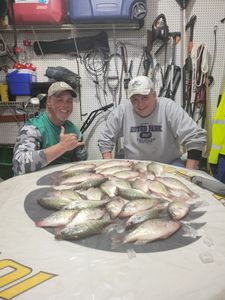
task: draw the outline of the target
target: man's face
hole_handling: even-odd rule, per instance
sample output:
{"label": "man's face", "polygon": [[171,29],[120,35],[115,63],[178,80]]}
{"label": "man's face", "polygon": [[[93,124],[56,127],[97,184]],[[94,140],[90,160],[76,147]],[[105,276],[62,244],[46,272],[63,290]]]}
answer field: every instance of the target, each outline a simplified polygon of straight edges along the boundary
{"label": "man's face", "polygon": [[133,106],[134,111],[140,116],[142,117],[146,117],[151,114],[155,107],[156,101],[156,92],[152,90],[151,90],[149,94],[147,95],[141,95],[139,94],[131,96],[131,102]]}
{"label": "man's face", "polygon": [[69,91],[65,91],[63,92],[62,92],[58,95],[53,95],[49,97],[47,102],[48,114],[49,118],[56,126],[60,126],[66,121],[73,110],[73,98],[70,92]]}

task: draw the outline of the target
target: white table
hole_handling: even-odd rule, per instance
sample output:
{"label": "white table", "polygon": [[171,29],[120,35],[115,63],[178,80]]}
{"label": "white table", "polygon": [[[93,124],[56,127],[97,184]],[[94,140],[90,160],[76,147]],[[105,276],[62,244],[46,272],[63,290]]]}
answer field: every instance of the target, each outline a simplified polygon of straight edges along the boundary
{"label": "white table", "polygon": [[[195,192],[199,193],[200,198],[196,199],[200,205],[194,211],[193,220],[188,219],[182,235],[188,235],[191,241],[184,245],[182,239],[174,237],[172,248],[170,239],[147,246],[147,252],[135,251],[135,247],[130,246],[121,251],[104,250],[92,248],[84,242],[75,243],[61,240],[55,240],[53,234],[45,229],[36,227],[32,218],[32,214],[27,213],[27,209],[33,209],[29,204],[30,196],[38,190],[49,187],[37,185],[41,179],[66,167],[64,166],[58,166],[37,172],[12,178],[0,183],[0,299],[7,299],[30,300],[41,299],[68,300],[72,299],[93,300],[144,300],[155,299],[160,300],[177,299],[188,300],[225,299],[225,208],[211,193],[185,181]],[[165,247],[167,242],[169,246]]]}

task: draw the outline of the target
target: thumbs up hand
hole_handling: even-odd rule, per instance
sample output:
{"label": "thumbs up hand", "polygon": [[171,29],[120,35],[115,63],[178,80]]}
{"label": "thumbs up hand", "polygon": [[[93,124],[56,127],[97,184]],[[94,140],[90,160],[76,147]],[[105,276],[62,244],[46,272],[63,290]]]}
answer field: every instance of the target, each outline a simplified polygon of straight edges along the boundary
{"label": "thumbs up hand", "polygon": [[73,133],[65,134],[65,130],[63,126],[61,126],[60,138],[59,143],[64,151],[64,152],[73,150],[74,149],[82,145],[84,145],[84,142],[78,142],[77,137],[77,135]]}

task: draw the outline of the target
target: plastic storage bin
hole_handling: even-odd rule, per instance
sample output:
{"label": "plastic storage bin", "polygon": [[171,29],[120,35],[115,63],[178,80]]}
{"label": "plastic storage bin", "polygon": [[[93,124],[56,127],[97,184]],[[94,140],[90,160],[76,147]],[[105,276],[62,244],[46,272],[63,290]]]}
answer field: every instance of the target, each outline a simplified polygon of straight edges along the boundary
{"label": "plastic storage bin", "polygon": [[9,89],[10,94],[13,96],[22,96],[31,95],[31,90],[32,82],[36,82],[37,78],[36,73],[32,71],[24,69],[19,70],[13,69],[12,69],[8,71],[7,77],[7,81]]}
{"label": "plastic storage bin", "polygon": [[12,166],[13,150],[13,146],[5,145],[0,145],[0,178],[2,178],[4,180],[11,178],[13,175]]}
{"label": "plastic storage bin", "polygon": [[67,12],[66,5],[66,1],[64,0],[16,0],[13,6],[16,24],[60,24],[66,20]]}
{"label": "plastic storage bin", "polygon": [[[132,22],[135,18],[135,11],[139,10],[146,10],[146,0],[110,0],[112,1],[104,0],[68,0],[68,9],[70,21],[73,23],[97,23],[128,22]],[[146,16],[144,12],[143,17]]]}

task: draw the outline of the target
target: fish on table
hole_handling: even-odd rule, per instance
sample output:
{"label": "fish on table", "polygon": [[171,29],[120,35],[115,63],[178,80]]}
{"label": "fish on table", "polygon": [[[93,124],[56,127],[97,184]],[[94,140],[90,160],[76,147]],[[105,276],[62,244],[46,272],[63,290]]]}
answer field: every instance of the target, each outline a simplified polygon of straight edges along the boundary
{"label": "fish on table", "polygon": [[181,223],[178,221],[156,218],[157,219],[153,219],[146,221],[133,230],[123,236],[113,237],[112,240],[112,248],[114,248],[122,244],[133,243],[137,245],[140,245],[148,243],[157,240],[162,239],[166,239],[169,237],[181,228]]}
{"label": "fish on table", "polygon": [[61,174],[53,186],[53,190],[39,199],[37,199],[38,204],[47,209],[54,210],[52,214],[45,218],[36,221],[36,226],[41,227],[56,227],[55,239],[75,240],[102,233],[108,225],[113,224],[124,226],[124,231],[123,235],[118,237],[114,231],[113,243],[125,244],[129,243],[140,244],[145,244],[160,239],[166,239],[182,227],[182,224],[179,220],[183,219],[190,211],[190,207],[187,200],[198,197],[190,188],[181,181],[173,177],[166,174],[164,165],[156,162],[145,162],[139,161],[135,162],[127,160],[108,160],[103,162],[78,162],[67,168],[61,171]]}

